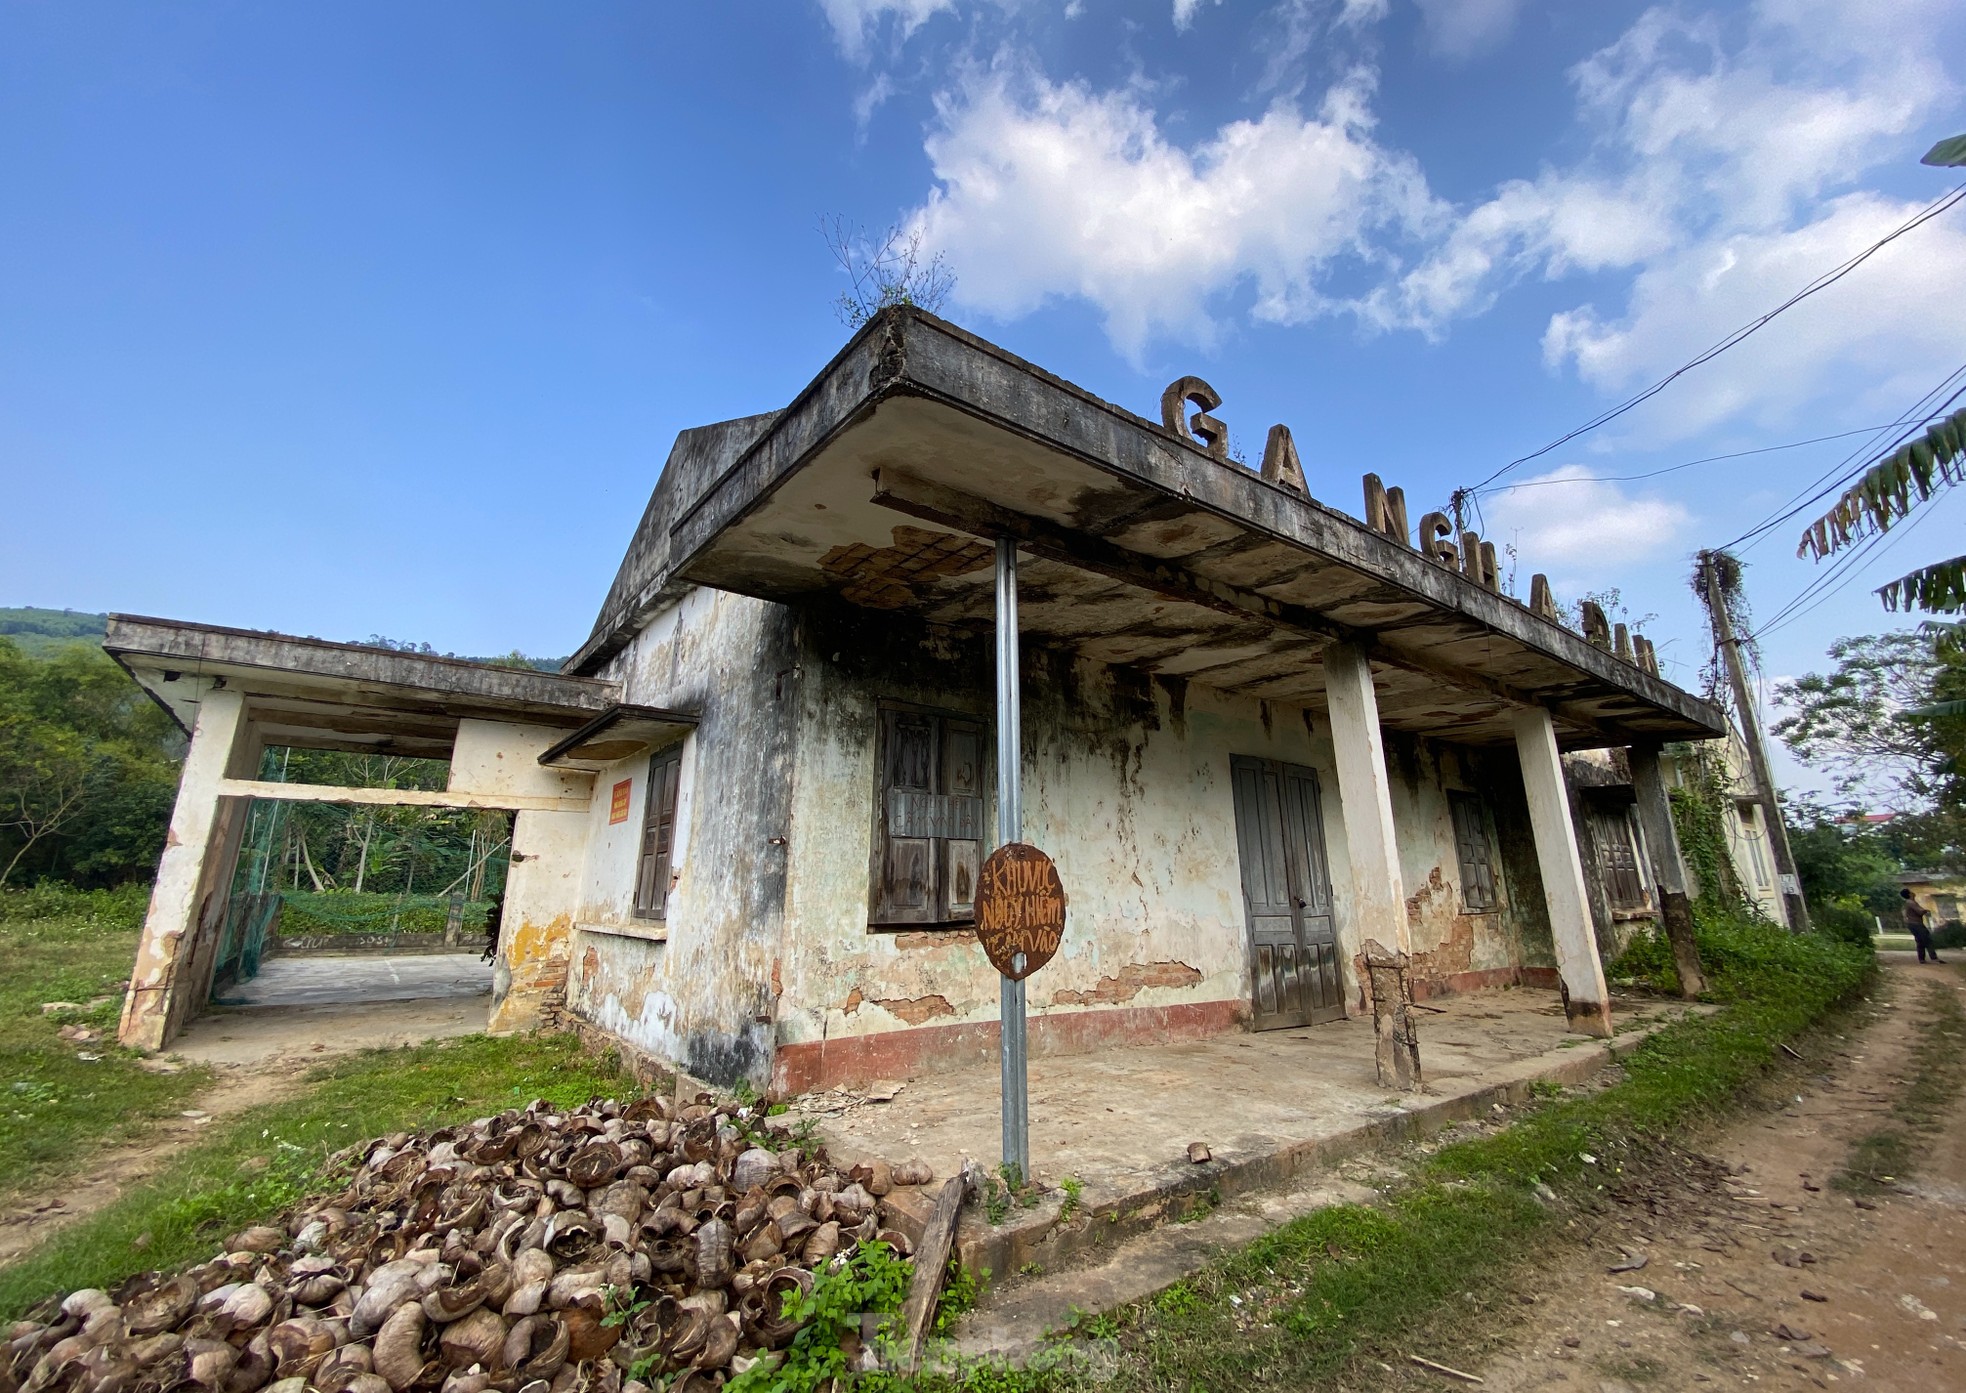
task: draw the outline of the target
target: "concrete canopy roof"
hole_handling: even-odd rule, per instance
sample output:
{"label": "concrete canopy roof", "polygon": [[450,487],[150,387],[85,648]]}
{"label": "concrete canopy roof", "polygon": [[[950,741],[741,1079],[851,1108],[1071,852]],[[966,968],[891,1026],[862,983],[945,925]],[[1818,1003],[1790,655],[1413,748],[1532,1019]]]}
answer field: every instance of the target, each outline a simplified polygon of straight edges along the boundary
{"label": "concrete canopy roof", "polygon": [[537,762],[542,766],[578,769],[593,773],[630,757],[657,750],[685,737],[698,723],[697,716],[638,705],[614,705],[542,753]]}
{"label": "concrete canopy roof", "polygon": [[618,701],[619,686],[609,682],[323,640],[133,616],[110,615],[103,647],[189,733],[196,720],[198,703],[215,679],[246,695],[248,717],[259,725],[269,746],[450,759],[459,721],[472,717],[577,729],[589,723]]}
{"label": "concrete canopy roof", "polygon": [[[1271,483],[931,315],[903,308],[872,320],[786,410],[682,434],[590,638],[568,666],[591,673],[692,584],[793,603],[828,592],[869,608],[912,613],[937,624],[986,633],[993,622],[992,538],[1009,535],[1024,544],[1019,615],[1024,633],[1103,663],[1132,666],[1237,693],[1316,708],[1324,705],[1321,651],[1334,642],[1356,642],[1369,653],[1384,726],[1475,744],[1508,742],[1512,709],[1531,702],[1550,708],[1566,748],[1717,737],[1726,731],[1718,709],[1317,500]],[[1313,477],[1313,492],[1338,483]]]}

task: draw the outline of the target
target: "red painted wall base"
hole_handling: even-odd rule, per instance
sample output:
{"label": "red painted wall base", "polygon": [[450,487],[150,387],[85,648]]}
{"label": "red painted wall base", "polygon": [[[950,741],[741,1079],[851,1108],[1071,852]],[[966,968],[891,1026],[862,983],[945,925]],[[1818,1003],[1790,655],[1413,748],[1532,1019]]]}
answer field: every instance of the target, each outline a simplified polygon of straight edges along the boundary
{"label": "red painted wall base", "polygon": [[[861,1087],[882,1080],[900,1080],[935,1069],[994,1061],[998,1057],[1000,1025],[992,1021],[923,1027],[780,1046],[774,1056],[772,1095],[782,1097],[840,1086]],[[1198,1038],[1243,1026],[1250,1016],[1247,1002],[1215,1001],[1170,1006],[1051,1013],[1029,1017],[1028,1042],[1031,1055],[1083,1053],[1110,1045],[1160,1042]]]}

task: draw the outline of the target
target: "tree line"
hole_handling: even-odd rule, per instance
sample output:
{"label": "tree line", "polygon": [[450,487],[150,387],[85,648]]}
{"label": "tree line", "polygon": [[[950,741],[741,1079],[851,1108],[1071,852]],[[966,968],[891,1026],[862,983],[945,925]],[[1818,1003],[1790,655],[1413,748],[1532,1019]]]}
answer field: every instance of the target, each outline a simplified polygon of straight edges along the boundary
{"label": "tree line", "polygon": [[[101,615],[76,615],[67,630],[50,631],[47,611],[7,611],[14,633],[0,633],[0,888],[54,881],[92,890],[151,879],[163,848],[187,741],[175,722],[88,638],[100,633]],[[508,816],[467,810],[272,802],[254,803],[242,843],[237,889],[404,895],[464,894],[477,901],[502,887]],[[273,749],[265,755],[259,777],[271,780],[379,788],[442,789],[449,775],[447,762],[327,751]],[[492,662],[552,669],[559,665],[515,653]],[[375,639],[377,645],[419,652],[429,647]]]}

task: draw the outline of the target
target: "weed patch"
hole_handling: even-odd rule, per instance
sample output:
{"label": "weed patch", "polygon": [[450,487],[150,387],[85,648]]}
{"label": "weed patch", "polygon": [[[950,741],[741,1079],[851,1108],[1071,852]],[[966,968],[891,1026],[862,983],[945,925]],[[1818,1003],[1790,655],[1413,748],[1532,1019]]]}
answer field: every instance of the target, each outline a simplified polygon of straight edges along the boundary
{"label": "weed patch", "polygon": [[[140,887],[88,892],[46,885],[0,892],[0,1034],[0,1162],[0,1200],[85,1168],[103,1148],[131,1139],[158,1118],[177,1112],[209,1076],[201,1067],[166,1075],[142,1069],[138,1056],[117,1046],[114,1038],[147,898]],[[71,1026],[97,1037],[65,1041],[59,1032]],[[44,1013],[42,1006],[56,1003],[71,1007]]]}

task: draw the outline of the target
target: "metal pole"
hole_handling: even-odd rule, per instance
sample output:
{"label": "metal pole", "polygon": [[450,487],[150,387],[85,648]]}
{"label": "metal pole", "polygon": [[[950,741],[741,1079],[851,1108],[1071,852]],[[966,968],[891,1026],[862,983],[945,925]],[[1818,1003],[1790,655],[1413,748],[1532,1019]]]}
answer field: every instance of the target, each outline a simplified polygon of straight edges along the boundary
{"label": "metal pole", "polygon": [[[1000,537],[996,545],[996,646],[997,844],[1002,845],[1022,841],[1020,668],[1018,640],[1016,543]],[[1002,1114],[1002,1160],[1021,1182],[1029,1178],[1025,982],[1005,976],[1000,979]]]}

